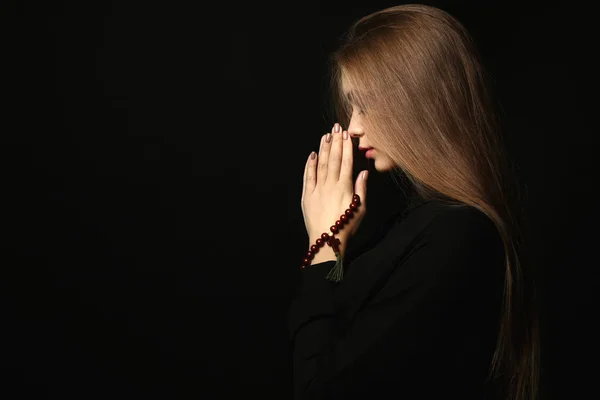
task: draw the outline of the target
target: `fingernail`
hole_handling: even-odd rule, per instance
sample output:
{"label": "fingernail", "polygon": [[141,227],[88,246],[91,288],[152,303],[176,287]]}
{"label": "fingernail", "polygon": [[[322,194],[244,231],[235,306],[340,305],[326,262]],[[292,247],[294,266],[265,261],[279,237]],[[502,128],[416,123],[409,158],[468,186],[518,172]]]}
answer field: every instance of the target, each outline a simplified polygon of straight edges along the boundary
{"label": "fingernail", "polygon": [[337,123],[335,123],[334,126],[334,132],[339,133],[341,128],[341,126]]}
{"label": "fingernail", "polygon": [[313,151],[312,153],[311,151],[310,158],[314,160],[316,157],[316,152]]}
{"label": "fingernail", "polygon": [[326,136],[326,142],[329,143],[331,142],[331,138],[332,136],[329,132]]}
{"label": "fingernail", "polygon": [[368,171],[366,170],[364,171],[363,171],[362,175],[362,179],[365,180],[367,179]]}
{"label": "fingernail", "polygon": [[343,133],[343,139],[348,139],[348,133],[349,132],[345,131]]}

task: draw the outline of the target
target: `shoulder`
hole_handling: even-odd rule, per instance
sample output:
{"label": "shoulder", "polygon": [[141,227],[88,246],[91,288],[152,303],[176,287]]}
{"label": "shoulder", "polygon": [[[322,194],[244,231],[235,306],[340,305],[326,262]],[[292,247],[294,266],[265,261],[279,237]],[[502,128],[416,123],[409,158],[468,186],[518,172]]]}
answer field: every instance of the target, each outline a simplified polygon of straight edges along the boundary
{"label": "shoulder", "polygon": [[421,242],[421,246],[431,253],[435,253],[439,261],[446,260],[437,264],[441,266],[450,264],[457,271],[463,268],[468,269],[477,268],[482,264],[494,264],[503,265],[505,252],[502,237],[494,221],[483,212],[474,207],[466,205],[445,205],[434,207],[436,214],[424,230]]}
{"label": "shoulder", "polygon": [[501,240],[499,232],[495,224],[491,218],[482,211],[474,207],[466,205],[434,205],[436,215],[428,225],[425,231],[431,236],[438,238],[443,238],[456,243],[470,243],[475,242]]}
{"label": "shoulder", "polygon": [[[419,207],[419,212],[413,215],[412,221],[427,217],[428,222],[407,248],[402,248],[402,256],[394,259],[395,268],[379,298],[381,299],[411,290],[416,290],[423,296],[433,299],[451,302],[457,301],[457,296],[481,295],[480,299],[493,294],[502,293],[503,284],[506,270],[504,244],[495,223],[483,212],[473,207],[465,205],[451,205],[435,203],[428,203]],[[399,223],[397,231],[398,237],[402,237],[403,226]],[[406,234],[412,236],[412,231]]]}

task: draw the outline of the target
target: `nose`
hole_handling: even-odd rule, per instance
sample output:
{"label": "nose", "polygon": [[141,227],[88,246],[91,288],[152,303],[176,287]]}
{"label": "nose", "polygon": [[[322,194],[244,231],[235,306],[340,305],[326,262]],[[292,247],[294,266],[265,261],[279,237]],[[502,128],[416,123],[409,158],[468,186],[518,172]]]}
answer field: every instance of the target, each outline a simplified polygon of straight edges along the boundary
{"label": "nose", "polygon": [[358,129],[351,124],[348,129],[348,132],[351,138],[359,138],[364,135],[364,132],[360,129]]}
{"label": "nose", "polygon": [[349,122],[349,124],[347,130],[351,138],[359,138],[363,136],[364,135],[364,131],[359,117],[358,116],[353,114]]}

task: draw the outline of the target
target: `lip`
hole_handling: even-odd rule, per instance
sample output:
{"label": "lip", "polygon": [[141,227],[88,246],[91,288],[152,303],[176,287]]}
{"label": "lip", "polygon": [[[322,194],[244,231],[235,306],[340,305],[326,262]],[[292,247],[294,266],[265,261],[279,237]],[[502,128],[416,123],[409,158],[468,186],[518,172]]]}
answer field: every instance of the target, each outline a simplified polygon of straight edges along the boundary
{"label": "lip", "polygon": [[375,150],[373,147],[363,147],[359,146],[358,149],[365,152],[365,157],[368,158],[373,158]]}

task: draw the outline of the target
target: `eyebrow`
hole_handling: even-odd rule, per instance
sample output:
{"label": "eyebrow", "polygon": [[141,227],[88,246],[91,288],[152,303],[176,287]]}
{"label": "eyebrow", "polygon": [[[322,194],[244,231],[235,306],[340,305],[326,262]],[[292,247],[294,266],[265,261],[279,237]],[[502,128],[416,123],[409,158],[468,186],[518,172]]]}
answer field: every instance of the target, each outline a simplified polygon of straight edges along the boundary
{"label": "eyebrow", "polygon": [[346,98],[348,102],[352,103],[353,102],[355,98],[354,91],[352,90],[345,92],[345,98]]}

